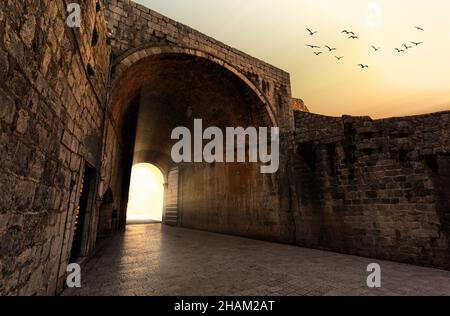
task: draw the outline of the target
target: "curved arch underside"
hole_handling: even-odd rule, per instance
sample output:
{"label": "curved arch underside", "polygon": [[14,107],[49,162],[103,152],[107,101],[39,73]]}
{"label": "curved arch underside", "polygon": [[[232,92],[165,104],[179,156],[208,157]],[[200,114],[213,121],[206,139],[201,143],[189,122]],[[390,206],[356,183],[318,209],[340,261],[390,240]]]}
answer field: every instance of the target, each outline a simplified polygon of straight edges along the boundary
{"label": "curved arch underside", "polygon": [[229,127],[270,126],[277,125],[268,109],[267,104],[255,91],[255,87],[250,86],[233,72],[222,66],[205,58],[191,55],[170,53],[149,56],[139,59],[125,69],[121,65],[127,64],[126,60],[137,60],[132,53],[119,61],[111,94],[110,111],[112,118],[119,130],[124,128],[127,118],[127,112],[130,106],[138,107],[138,116],[134,163],[145,162],[151,162],[159,165],[166,171],[169,167],[170,149],[174,142],[170,141],[171,132],[175,127],[182,126],[190,127],[194,119],[202,119],[205,126]]}
{"label": "curved arch underside", "polygon": [[[143,74],[140,72],[145,72],[145,69],[151,70],[159,60],[190,60],[196,63],[206,65],[212,72],[219,73],[225,77],[232,78],[236,86],[240,86],[242,90],[246,90],[246,94],[253,94],[260,102],[260,106],[265,109],[270,121],[269,126],[279,126],[276,116],[276,110],[268,99],[251,80],[241,73],[238,69],[222,60],[208,53],[193,49],[170,46],[165,46],[157,47],[152,46],[131,50],[124,54],[114,62],[113,70],[111,79],[113,90],[113,102],[110,107],[115,108],[117,102],[114,102],[117,95],[119,98],[118,103],[123,104],[127,102],[126,99],[133,96],[132,91],[138,89],[140,83],[145,82],[149,73]],[[135,89],[125,89],[131,93],[127,96],[116,94],[118,86],[122,85],[124,81],[130,82],[129,87],[134,86]]]}

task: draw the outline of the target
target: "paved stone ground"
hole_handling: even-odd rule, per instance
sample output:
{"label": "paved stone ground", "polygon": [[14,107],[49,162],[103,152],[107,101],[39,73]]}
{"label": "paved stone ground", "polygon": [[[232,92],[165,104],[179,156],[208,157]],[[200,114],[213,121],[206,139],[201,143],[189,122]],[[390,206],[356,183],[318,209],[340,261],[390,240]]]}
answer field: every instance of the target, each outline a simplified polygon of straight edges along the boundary
{"label": "paved stone ground", "polygon": [[[82,289],[67,289],[62,295],[192,295],[196,296],[209,295],[450,295],[450,272],[446,271],[309,249],[199,231],[164,226],[160,224],[128,225],[126,232],[104,242],[82,270]],[[373,262],[380,263],[382,270],[382,287],[378,289],[369,289],[366,285],[367,265]]]}

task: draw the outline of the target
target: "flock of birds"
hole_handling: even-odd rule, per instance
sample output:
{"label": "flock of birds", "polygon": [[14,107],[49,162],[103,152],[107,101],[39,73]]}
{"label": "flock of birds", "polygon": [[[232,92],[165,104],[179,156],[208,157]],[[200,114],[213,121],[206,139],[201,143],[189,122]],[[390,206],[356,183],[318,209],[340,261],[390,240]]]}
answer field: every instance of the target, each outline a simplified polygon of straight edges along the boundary
{"label": "flock of birds", "polygon": [[[406,44],[402,44],[399,49],[398,47],[394,48],[398,53],[404,53],[408,50],[418,46],[425,42],[416,42],[412,41],[409,43],[415,46],[413,46]],[[354,33],[356,32],[346,30],[342,30],[341,34],[345,34],[349,36],[348,39],[353,40],[357,40],[360,38]],[[315,49],[320,49],[323,47],[315,45],[307,44],[305,45],[316,51],[312,53],[318,56],[324,53],[322,51],[318,51]],[[333,47],[326,45],[324,47],[330,53],[337,50],[337,47]],[[306,31],[307,30],[310,36],[313,36],[319,32],[317,31],[313,31],[307,27]],[[362,69],[368,69],[370,65],[362,64],[356,65]],[[374,52],[378,52],[381,48],[373,45],[370,45]],[[415,26],[415,30],[425,32],[424,28],[419,26]],[[337,56],[333,56],[339,61],[345,57],[343,56]]]}

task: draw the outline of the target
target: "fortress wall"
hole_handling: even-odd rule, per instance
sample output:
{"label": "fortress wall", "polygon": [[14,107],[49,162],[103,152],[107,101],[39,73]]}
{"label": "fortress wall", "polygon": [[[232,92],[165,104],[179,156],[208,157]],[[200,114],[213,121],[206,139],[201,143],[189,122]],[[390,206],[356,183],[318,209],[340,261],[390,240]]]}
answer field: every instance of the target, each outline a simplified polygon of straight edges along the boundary
{"label": "fortress wall", "polygon": [[373,120],[368,117],[355,117],[345,116],[341,118],[329,117],[301,112],[295,112],[296,124],[294,164],[296,222],[296,241],[299,245],[383,259],[450,268],[450,111],[418,116]]}
{"label": "fortress wall", "polygon": [[[11,295],[56,294],[58,274],[64,279],[73,228],[73,218],[80,188],[80,178],[85,162],[98,169],[104,117],[103,110],[106,98],[106,77],[108,72],[109,52],[106,43],[106,25],[101,12],[96,12],[95,1],[81,1],[82,13],[82,29],[69,29],[66,24],[66,1],[38,1],[26,0],[21,1],[1,1],[0,6],[0,242],[0,295]],[[100,36],[97,45],[92,47],[92,36],[95,25]],[[96,74],[90,77],[86,71],[89,62]]]}

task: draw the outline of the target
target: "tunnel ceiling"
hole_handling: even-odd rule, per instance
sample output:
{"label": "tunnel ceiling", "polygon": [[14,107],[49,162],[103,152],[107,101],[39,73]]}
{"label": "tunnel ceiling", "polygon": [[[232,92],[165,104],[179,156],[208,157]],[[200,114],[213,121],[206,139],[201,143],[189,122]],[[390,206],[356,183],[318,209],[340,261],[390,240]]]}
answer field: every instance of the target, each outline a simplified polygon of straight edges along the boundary
{"label": "tunnel ceiling", "polygon": [[125,113],[130,105],[140,105],[140,114],[138,120],[145,120],[144,128],[137,132],[135,152],[150,151],[155,155],[163,155],[168,157],[173,142],[170,138],[173,128],[180,126],[192,127],[194,118],[203,119],[204,127],[211,126],[217,126],[223,128],[227,126],[270,126],[271,124],[264,105],[251,89],[235,75],[219,65],[205,59],[186,55],[174,54],[169,54],[150,57],[136,63],[115,83],[110,110],[116,123],[120,129],[128,118]]}
{"label": "tunnel ceiling", "polygon": [[[253,113],[264,114],[264,107],[256,95],[247,85],[231,72],[219,65],[203,58],[180,54],[163,54],[148,57],[132,65],[120,78],[115,81],[110,101],[110,109],[116,123],[120,124],[126,109],[134,98],[138,96],[142,87],[145,86],[161,96],[165,94],[171,99],[171,103],[177,102],[177,98],[194,102],[206,99],[203,95],[207,93],[211,96],[215,96],[216,101],[208,108],[198,108],[199,113],[207,119],[206,114],[214,109],[214,104],[221,104],[221,96],[231,95],[246,101],[246,109],[237,109],[231,105],[220,109],[235,119],[239,119],[239,115],[243,115],[248,118]],[[268,117],[264,119],[264,125],[271,125]]]}

